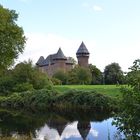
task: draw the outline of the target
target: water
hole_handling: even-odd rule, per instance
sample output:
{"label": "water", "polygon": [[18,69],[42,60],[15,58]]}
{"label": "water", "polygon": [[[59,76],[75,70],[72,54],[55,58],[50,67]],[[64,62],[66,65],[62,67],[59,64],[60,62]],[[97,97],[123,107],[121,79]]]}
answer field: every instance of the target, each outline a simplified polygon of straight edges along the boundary
{"label": "water", "polygon": [[9,138],[14,137],[20,140],[21,138],[24,139],[28,138],[28,140],[30,139],[37,140],[120,140],[125,137],[124,136],[124,135],[118,132],[116,127],[112,125],[113,117],[107,113],[99,112],[101,113],[93,112],[94,111],[86,112],[77,111],[65,112],[59,112],[49,111],[41,114],[37,113],[28,113],[16,111],[1,110],[0,113],[0,134],[1,138],[6,137],[4,138]]}

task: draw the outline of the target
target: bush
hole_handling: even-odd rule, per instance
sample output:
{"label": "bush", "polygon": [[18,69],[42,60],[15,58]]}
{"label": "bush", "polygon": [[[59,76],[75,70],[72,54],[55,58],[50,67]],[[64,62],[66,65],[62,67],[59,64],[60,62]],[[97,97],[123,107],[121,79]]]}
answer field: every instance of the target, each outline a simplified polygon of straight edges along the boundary
{"label": "bush", "polygon": [[33,85],[29,83],[24,83],[20,84],[17,84],[13,89],[13,91],[17,92],[21,92],[31,90],[33,90]]}
{"label": "bush", "polygon": [[5,98],[0,98],[0,105],[14,108],[21,108],[37,110],[43,110],[51,108],[58,109],[76,109],[74,108],[81,109],[89,109],[110,111],[116,109],[114,106],[115,103],[115,105],[117,104],[113,98],[112,98],[96,92],[94,91],[84,91],[70,90],[64,93],[59,93],[55,91],[51,90],[41,89],[43,90],[38,90],[28,91],[20,93],[15,93]]}
{"label": "bush", "polygon": [[11,75],[6,75],[8,76],[5,75],[1,77],[0,78],[0,94],[2,95],[6,95],[10,93],[10,91],[11,93],[14,86],[15,86],[15,82],[12,77]]}
{"label": "bush", "polygon": [[56,106],[59,106],[64,107],[68,105],[68,106],[82,108],[88,108],[98,110],[109,110],[116,109],[113,104],[115,104],[115,103],[114,99],[105,95],[98,93],[95,91],[82,91],[74,90],[70,90],[62,94],[58,94],[56,98],[55,97],[55,102]]}
{"label": "bush", "polygon": [[62,85],[62,84],[61,80],[60,80],[56,78],[51,78],[51,80],[54,86],[55,85]]}
{"label": "bush", "polygon": [[18,92],[30,90],[35,89],[44,89],[42,88],[52,89],[52,82],[51,82],[46,74],[41,72],[36,68],[33,66],[31,61],[27,62],[26,61],[18,64],[17,64],[13,70],[5,70],[5,74],[0,77],[0,93],[4,95],[6,95],[13,92]]}

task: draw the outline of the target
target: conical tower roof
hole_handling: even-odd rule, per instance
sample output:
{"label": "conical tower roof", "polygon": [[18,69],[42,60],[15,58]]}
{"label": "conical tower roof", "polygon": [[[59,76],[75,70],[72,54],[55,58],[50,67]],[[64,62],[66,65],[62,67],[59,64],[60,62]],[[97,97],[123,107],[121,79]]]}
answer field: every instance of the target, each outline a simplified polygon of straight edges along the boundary
{"label": "conical tower roof", "polygon": [[57,59],[61,59],[66,60],[67,59],[65,55],[63,53],[60,47],[58,51],[56,54],[54,59],[59,60]]}
{"label": "conical tower roof", "polygon": [[78,50],[77,51],[76,55],[83,54],[84,54],[88,55],[89,53],[89,52],[84,43],[82,42]]}
{"label": "conical tower roof", "polygon": [[36,64],[39,65],[41,65],[45,59],[43,58],[45,57],[41,56],[40,57],[37,62]]}

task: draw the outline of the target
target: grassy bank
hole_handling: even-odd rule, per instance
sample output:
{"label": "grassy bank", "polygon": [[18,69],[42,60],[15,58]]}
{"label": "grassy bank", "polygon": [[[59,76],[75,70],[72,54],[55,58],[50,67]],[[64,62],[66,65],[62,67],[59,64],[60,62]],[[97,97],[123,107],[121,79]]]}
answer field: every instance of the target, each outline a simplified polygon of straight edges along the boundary
{"label": "grassy bank", "polygon": [[113,97],[119,97],[117,96],[121,97],[122,93],[120,91],[120,86],[112,85],[56,85],[58,86],[54,86],[55,90],[56,90],[60,92],[64,92],[75,89],[76,90],[88,91],[92,91],[94,90],[98,92],[99,93],[100,93]]}
{"label": "grassy bank", "polygon": [[5,97],[0,97],[0,106],[3,107],[20,108],[36,110],[43,110],[43,111],[49,108],[54,108],[59,110],[72,109],[70,110],[79,109],[89,109],[98,110],[113,111],[117,109],[117,106],[118,98],[116,98],[109,96],[106,94],[100,93],[94,90],[89,91],[83,90],[76,90],[74,89],[68,90],[64,92],[59,92],[55,90],[51,90],[43,89],[41,90],[30,91],[19,93],[13,93],[12,95]]}

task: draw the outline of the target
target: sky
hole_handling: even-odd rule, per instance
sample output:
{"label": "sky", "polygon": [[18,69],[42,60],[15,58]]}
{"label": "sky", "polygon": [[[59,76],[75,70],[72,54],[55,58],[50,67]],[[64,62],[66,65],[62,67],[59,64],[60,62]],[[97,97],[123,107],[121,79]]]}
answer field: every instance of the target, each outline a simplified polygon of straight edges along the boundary
{"label": "sky", "polygon": [[20,55],[16,63],[21,62],[29,59],[33,60],[34,65],[40,56],[46,57],[50,54],[56,53],[60,46],[65,56],[71,56],[77,60],[76,56],[76,52],[80,45],[83,40],[86,46],[90,53],[89,63],[91,63],[102,71],[103,71],[106,66],[114,62],[119,63],[123,71],[128,71],[128,68],[133,65],[133,61],[140,58],[140,7],[140,0],[0,0],[0,4],[4,6],[3,7],[15,10],[19,15],[18,19],[17,24],[22,27],[27,38],[24,53]]}

